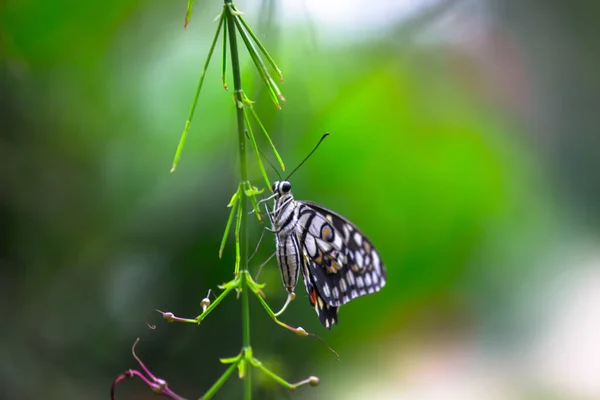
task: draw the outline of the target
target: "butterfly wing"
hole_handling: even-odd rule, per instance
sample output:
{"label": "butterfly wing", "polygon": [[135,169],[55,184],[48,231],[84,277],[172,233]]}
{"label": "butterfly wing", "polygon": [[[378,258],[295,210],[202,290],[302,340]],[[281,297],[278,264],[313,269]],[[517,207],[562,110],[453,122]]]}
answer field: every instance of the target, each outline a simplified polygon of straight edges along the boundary
{"label": "butterfly wing", "polygon": [[[303,251],[305,262],[303,270],[304,279],[312,306],[319,305],[319,297],[325,303],[335,310],[335,322],[337,319],[337,308],[355,298],[378,291],[385,285],[385,268],[377,251],[366,236],[351,222],[342,216],[315,203],[301,200],[296,234]],[[322,322],[320,310],[328,311],[327,307],[314,307]]]}
{"label": "butterfly wing", "polygon": [[308,263],[312,263],[312,261],[308,260],[304,263],[303,270],[303,279],[309,298],[310,303],[314,308],[323,326],[330,329],[332,325],[337,323],[338,307],[332,306],[325,301],[318,292],[316,283],[314,281],[314,276],[310,271],[311,267],[308,266]]}

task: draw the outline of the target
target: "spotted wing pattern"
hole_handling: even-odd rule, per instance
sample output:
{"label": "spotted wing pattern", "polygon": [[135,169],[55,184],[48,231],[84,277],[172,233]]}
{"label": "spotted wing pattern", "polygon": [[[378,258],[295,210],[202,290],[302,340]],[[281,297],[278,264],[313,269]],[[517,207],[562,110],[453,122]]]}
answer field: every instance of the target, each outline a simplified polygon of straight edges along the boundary
{"label": "spotted wing pattern", "polygon": [[330,329],[332,325],[337,323],[338,307],[332,306],[325,301],[317,289],[317,284],[314,279],[314,275],[310,272],[310,268],[308,265],[309,260],[304,266],[303,271],[302,269],[304,282],[309,298],[309,302],[314,308],[322,325],[329,329]]}
{"label": "spotted wing pattern", "polygon": [[302,272],[310,303],[315,309],[322,324],[328,328],[337,322],[338,307],[357,297],[379,291],[385,284],[386,276],[384,266],[377,251],[365,235],[352,223],[342,216],[315,203],[304,201],[297,201],[299,209],[295,234],[298,239],[304,259]]}

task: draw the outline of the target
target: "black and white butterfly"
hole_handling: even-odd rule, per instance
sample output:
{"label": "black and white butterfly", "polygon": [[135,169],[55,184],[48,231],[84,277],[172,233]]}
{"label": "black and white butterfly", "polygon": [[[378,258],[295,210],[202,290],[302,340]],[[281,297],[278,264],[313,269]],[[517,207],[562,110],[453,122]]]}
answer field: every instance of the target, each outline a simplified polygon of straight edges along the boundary
{"label": "black and white butterfly", "polygon": [[339,307],[357,297],[379,291],[385,284],[386,275],[384,265],[379,254],[366,236],[350,221],[336,213],[312,202],[295,200],[291,192],[291,183],[286,180],[274,182],[272,187],[273,195],[269,198],[274,200],[273,208],[269,212],[272,228],[276,235],[276,255],[283,283],[287,291],[291,296],[297,284],[299,274],[301,271],[310,302],[314,308],[323,326],[330,329],[337,321]]}

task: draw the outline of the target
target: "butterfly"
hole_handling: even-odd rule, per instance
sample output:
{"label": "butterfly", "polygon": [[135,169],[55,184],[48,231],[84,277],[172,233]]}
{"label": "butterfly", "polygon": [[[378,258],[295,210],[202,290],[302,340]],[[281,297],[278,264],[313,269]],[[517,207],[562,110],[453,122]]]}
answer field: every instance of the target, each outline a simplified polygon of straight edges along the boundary
{"label": "butterfly", "polygon": [[367,237],[351,222],[342,216],[324,207],[312,202],[295,200],[291,192],[291,183],[285,180],[275,182],[272,186],[274,204],[268,214],[276,237],[276,256],[284,286],[289,294],[293,294],[301,271],[311,306],[314,308],[323,326],[329,329],[338,322],[338,311],[341,306],[355,298],[378,291],[386,284],[386,274],[384,265],[378,252]]}

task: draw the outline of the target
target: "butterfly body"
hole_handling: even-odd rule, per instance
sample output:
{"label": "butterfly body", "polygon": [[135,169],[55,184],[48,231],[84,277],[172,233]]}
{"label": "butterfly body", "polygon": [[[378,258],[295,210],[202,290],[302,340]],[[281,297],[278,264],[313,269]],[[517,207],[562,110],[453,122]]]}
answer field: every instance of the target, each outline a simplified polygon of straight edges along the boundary
{"label": "butterfly body", "polygon": [[378,252],[371,243],[353,223],[336,213],[312,202],[295,200],[291,192],[291,184],[287,181],[278,181],[273,184],[274,204],[269,213],[273,230],[276,234],[277,258],[283,283],[288,293],[293,293],[301,270],[310,302],[323,325],[328,329],[337,322],[338,307],[357,297],[378,291],[385,285],[385,269]]}

